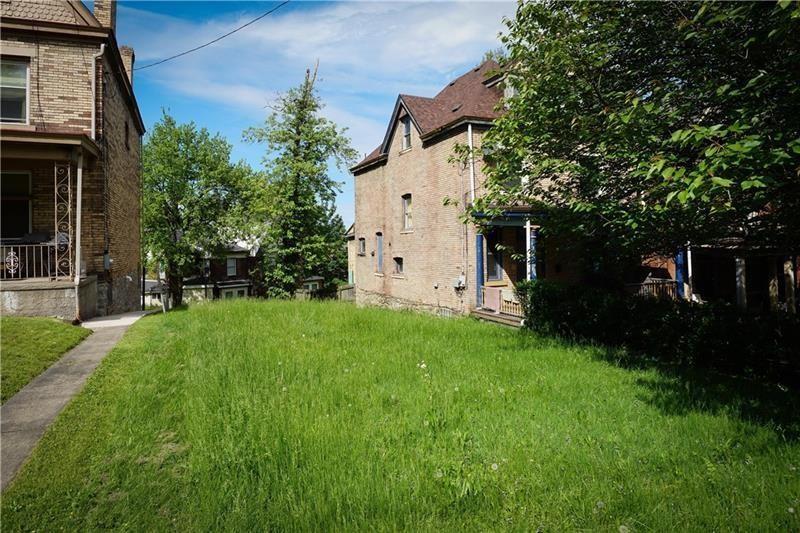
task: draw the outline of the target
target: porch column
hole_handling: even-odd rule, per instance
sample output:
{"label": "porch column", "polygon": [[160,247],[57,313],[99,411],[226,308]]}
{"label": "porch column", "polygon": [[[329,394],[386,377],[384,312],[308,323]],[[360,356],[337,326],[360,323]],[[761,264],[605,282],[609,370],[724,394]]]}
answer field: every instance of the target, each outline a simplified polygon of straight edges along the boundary
{"label": "porch column", "polygon": [[777,262],[777,257],[768,257],[768,271],[769,279],[768,292],[770,308],[771,312],[777,312],[779,307],[779,286]]}
{"label": "porch column", "polygon": [[735,257],[735,264],[736,286],[737,305],[741,310],[745,310],[747,307],[746,280],[746,265],[745,258],[741,257]]}
{"label": "porch column", "polygon": [[476,235],[476,306],[480,308],[483,304],[482,292],[484,277],[484,236],[478,232]]}
{"label": "porch column", "polygon": [[675,274],[678,296],[682,299],[686,298],[685,289],[685,278],[684,274],[685,266],[685,253],[683,249],[680,249],[675,257]]}
{"label": "porch column", "polygon": [[75,290],[75,319],[81,321],[80,312],[80,304],[79,300],[80,290],[81,266],[81,240],[82,218],[82,183],[83,165],[84,159],[82,150],[78,150],[76,194],[76,213],[75,217],[76,221],[75,252],[75,274],[74,278]]}
{"label": "porch column", "polygon": [[787,310],[790,314],[796,314],[795,289],[796,283],[794,266],[791,258],[788,258],[783,264],[784,283],[785,291],[785,298]]}
{"label": "porch column", "polygon": [[536,255],[538,242],[538,229],[532,227],[530,221],[526,221],[526,256],[528,268],[527,277],[528,280],[537,280],[537,259]]}

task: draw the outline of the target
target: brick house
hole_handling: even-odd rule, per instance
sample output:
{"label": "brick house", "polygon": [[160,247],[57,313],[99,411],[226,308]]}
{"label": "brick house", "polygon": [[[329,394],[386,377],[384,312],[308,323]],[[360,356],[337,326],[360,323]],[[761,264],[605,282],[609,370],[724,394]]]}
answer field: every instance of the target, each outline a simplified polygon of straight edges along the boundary
{"label": "brick house", "polygon": [[184,280],[183,289],[185,302],[224,298],[241,298],[254,296],[261,277],[260,273],[261,255],[257,248],[251,248],[241,241],[229,245],[215,254],[209,254],[198,263],[197,274]]}
{"label": "brick house", "polygon": [[[456,145],[471,147],[473,154],[481,154],[481,139],[501,111],[505,85],[495,62],[486,62],[454,80],[432,98],[399,94],[382,143],[351,169],[355,182],[355,222],[347,237],[349,271],[353,272],[357,303],[411,308],[443,314],[474,314],[517,325],[522,312],[513,290],[518,280],[539,278],[567,282],[581,282],[586,273],[574,253],[559,249],[558,243],[541,240],[535,214],[525,206],[507,209],[502,216],[486,221],[487,228],[480,233],[474,225],[461,223],[464,211],[480,193],[485,180],[482,157],[473,156],[464,164],[452,162]],[[627,287],[630,292],[668,298],[699,298],[698,289],[708,297],[732,299],[742,305],[794,306],[795,264],[774,253],[748,254],[748,278],[745,284],[745,259],[741,250],[694,246],[679,250],[674,257],[646,259]],[[785,284],[777,283],[780,271],[786,272]]]}
{"label": "brick house", "polygon": [[0,2],[2,113],[0,129],[2,180],[2,260],[0,296],[3,314],[41,315],[82,319],[140,308],[141,299],[140,220],[141,183],[140,154],[144,128],[132,87],[134,56],[133,49],[118,46],[115,38],[116,0],[94,0],[94,13],[77,0],[5,0]]}

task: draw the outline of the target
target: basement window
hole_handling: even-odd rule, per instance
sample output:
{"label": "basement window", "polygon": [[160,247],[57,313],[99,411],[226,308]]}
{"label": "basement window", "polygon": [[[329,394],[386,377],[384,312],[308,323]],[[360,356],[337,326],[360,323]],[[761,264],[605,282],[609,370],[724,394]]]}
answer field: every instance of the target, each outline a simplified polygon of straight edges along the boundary
{"label": "basement window", "polygon": [[27,124],[29,111],[28,107],[29,95],[29,63],[25,61],[18,61],[4,59],[0,61],[0,123]]}

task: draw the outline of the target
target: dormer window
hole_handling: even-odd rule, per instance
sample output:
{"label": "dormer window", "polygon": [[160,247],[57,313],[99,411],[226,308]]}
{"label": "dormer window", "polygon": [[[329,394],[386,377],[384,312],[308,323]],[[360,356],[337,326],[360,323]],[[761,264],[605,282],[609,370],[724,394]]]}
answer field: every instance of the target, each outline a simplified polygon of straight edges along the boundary
{"label": "dormer window", "polygon": [[402,150],[411,149],[411,122],[410,117],[411,116],[407,115],[401,119],[403,129],[403,133]]}
{"label": "dormer window", "polygon": [[29,65],[27,61],[22,61],[3,59],[0,63],[0,123],[28,124],[28,97],[29,75]]}

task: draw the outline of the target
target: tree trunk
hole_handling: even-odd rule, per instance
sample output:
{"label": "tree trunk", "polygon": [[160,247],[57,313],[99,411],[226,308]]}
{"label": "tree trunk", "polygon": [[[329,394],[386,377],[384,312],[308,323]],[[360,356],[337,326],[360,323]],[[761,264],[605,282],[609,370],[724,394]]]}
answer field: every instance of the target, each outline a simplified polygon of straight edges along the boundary
{"label": "tree trunk", "polygon": [[177,307],[182,305],[182,294],[183,296],[182,278],[168,273],[166,277],[167,277],[167,283],[171,300],[173,307]]}

